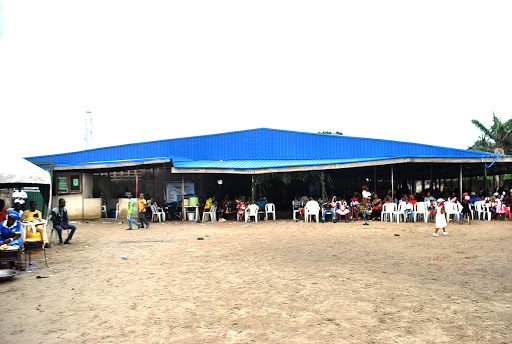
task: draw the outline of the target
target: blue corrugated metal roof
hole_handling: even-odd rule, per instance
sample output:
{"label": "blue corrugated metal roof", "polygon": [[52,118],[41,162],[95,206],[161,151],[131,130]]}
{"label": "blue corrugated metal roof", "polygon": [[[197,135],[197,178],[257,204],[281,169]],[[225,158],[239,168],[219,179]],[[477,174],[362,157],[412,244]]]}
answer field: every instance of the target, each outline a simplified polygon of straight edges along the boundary
{"label": "blue corrugated metal roof", "polygon": [[373,158],[369,159],[311,159],[289,160],[237,160],[219,161],[203,160],[183,162],[177,163],[173,161],[174,167],[181,168],[197,169],[200,168],[206,169],[210,168],[221,169],[259,169],[272,168],[287,167],[308,166],[323,165],[340,164],[376,160],[382,160],[388,158]]}
{"label": "blue corrugated metal roof", "polygon": [[[344,136],[290,131],[263,128],[241,131],[139,143],[101,148],[83,151],[26,158],[32,161],[53,161],[54,166],[73,166],[109,162],[140,161],[179,157],[172,162],[181,166],[182,162],[194,168],[212,168],[225,165],[225,161],[233,161],[233,165],[241,166],[249,160],[267,161],[267,167],[274,167],[303,160],[303,165],[309,165],[313,161],[346,161],[354,159],[361,161],[400,157],[486,157],[499,155],[490,153],[395,141]],[[199,165],[201,160],[205,165]]]}

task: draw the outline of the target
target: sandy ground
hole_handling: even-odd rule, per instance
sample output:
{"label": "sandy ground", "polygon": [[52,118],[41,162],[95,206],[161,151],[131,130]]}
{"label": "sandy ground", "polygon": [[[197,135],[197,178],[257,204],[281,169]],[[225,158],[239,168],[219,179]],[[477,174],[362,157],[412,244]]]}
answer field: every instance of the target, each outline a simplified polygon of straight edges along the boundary
{"label": "sandy ground", "polygon": [[[42,253],[34,256],[36,269],[17,276],[11,281],[1,283],[0,343],[342,343],[512,343],[512,222],[474,222],[472,226],[449,224],[449,236],[432,237],[434,223],[398,224],[372,222],[366,227],[362,223],[314,224],[277,220],[255,224],[170,222],[152,224],[149,229],[128,231],[126,224],[95,222],[79,224],[73,245],[57,246],[47,249],[50,269],[43,266]],[[51,277],[37,280],[37,275]]]}

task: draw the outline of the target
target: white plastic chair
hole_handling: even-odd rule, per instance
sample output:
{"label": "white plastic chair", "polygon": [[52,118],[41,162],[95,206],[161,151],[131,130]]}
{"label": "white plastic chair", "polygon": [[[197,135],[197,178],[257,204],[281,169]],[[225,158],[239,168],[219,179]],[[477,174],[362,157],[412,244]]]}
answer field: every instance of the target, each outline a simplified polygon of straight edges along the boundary
{"label": "white plastic chair", "polygon": [[259,206],[255,204],[252,204],[248,206],[245,211],[245,222],[248,222],[250,219],[250,217],[254,217],[255,222],[257,223],[258,221],[258,214]]}
{"label": "white plastic chair", "polygon": [[265,220],[268,220],[268,215],[271,214],[272,214],[273,218],[273,220],[276,220],[275,207],[276,206],[272,203],[267,203],[265,206]]}
{"label": "white plastic chair", "polygon": [[165,221],[165,213],[162,208],[158,208],[154,205],[151,205],[152,217],[152,222],[157,222],[157,221],[161,222]]}
{"label": "white plastic chair", "polygon": [[381,217],[382,222],[387,222],[385,221],[393,222],[394,220],[395,214],[397,210],[397,205],[394,203],[384,203],[383,206]]}
{"label": "white plastic chair", "polygon": [[403,219],[403,222],[405,222],[405,207],[406,203],[405,202],[401,202],[398,206],[398,210],[395,213],[395,217],[398,223],[400,222],[400,217],[404,218]]}
{"label": "white plastic chair", "polygon": [[293,200],[292,203],[293,220],[297,221],[297,215],[300,214],[299,207],[300,209],[301,202],[297,200]]}
{"label": "white plastic chair", "polygon": [[460,213],[458,210],[458,208],[457,203],[453,202],[445,202],[444,204],[446,215],[447,222],[449,222],[451,218],[452,216],[453,218],[453,222],[458,222]]}
{"label": "white plastic chair", "polygon": [[488,221],[491,221],[491,214],[490,210],[486,207],[485,206],[485,201],[478,201],[474,203],[474,205],[475,211],[479,220],[484,220],[487,218]]}
{"label": "white plastic chair", "polygon": [[308,222],[312,221],[311,217],[314,216],[316,217],[316,221],[318,224],[319,220],[320,207],[317,201],[308,201],[305,206],[304,211],[304,213],[305,221]]}
{"label": "white plastic chair", "polygon": [[415,222],[420,219],[421,216],[423,216],[424,222],[428,222],[429,213],[428,209],[427,204],[426,202],[417,202],[414,207],[415,212],[414,215],[414,222]]}
{"label": "white plastic chair", "polygon": [[203,213],[202,221],[204,222],[208,221],[212,221],[212,222],[216,221],[216,205],[211,205],[210,210],[206,212]]}
{"label": "white plastic chair", "polygon": [[119,203],[117,203],[116,206],[115,218],[119,218]]}
{"label": "white plastic chair", "polygon": [[[58,238],[58,233],[57,229],[54,228],[52,223],[52,229],[49,242],[51,242],[55,231],[55,237],[54,242],[56,246]],[[67,230],[67,235],[69,238],[70,231],[69,227],[68,229],[67,227],[65,230]],[[64,228],[63,230],[64,231]]]}

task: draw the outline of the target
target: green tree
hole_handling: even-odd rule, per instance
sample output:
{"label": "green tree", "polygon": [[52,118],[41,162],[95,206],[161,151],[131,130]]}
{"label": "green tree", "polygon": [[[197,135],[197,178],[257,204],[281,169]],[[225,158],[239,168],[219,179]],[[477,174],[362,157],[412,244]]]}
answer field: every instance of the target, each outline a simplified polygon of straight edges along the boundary
{"label": "green tree", "polygon": [[482,131],[482,134],[479,138],[469,149],[482,151],[493,152],[499,154],[512,154],[512,144],[511,140],[512,136],[512,118],[503,123],[501,121],[493,112],[493,125],[488,128],[479,121],[474,119],[471,121],[478,129]]}

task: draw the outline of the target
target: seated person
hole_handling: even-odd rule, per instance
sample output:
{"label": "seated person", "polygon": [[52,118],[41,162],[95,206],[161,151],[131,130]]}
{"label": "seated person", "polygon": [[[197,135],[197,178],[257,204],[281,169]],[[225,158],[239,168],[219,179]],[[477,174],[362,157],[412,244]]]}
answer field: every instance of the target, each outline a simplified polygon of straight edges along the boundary
{"label": "seated person", "polygon": [[345,222],[347,222],[347,224],[350,220],[350,210],[345,200],[343,199],[339,202],[337,202],[336,207],[336,214],[337,220],[341,221],[342,216],[345,216]]}
{"label": "seated person", "polygon": [[245,196],[240,196],[242,197],[238,200],[237,201],[237,207],[236,205],[238,215],[237,220],[241,221],[245,221],[245,211],[248,204]]}
{"label": "seated person", "polygon": [[71,240],[76,229],[75,226],[68,223],[68,219],[67,210],[65,207],[66,203],[65,199],[61,198],[59,201],[59,205],[52,210],[53,227],[57,230],[57,232],[59,239],[59,245],[62,245],[62,229],[70,229],[71,231],[68,236],[64,243],[65,244],[71,244]]}
{"label": "seated person", "polygon": [[428,202],[429,204],[433,199],[434,201],[434,197],[431,194],[430,192],[427,192],[426,196],[424,198],[424,202]]}
{"label": "seated person", "polygon": [[372,208],[371,204],[368,200],[367,198],[362,198],[360,208],[362,216],[363,216],[363,220],[369,219],[372,213]]}
{"label": "seated person", "polygon": [[471,194],[470,199],[472,204],[474,204],[476,202],[482,200],[478,197],[477,197],[475,192],[471,192]]}
{"label": "seated person", "polygon": [[326,222],[325,221],[325,217],[327,213],[330,213],[332,217],[333,222],[336,222],[336,216],[334,210],[333,211],[334,206],[331,202],[327,201],[327,202],[322,205],[322,206],[324,210],[322,216],[322,223]]}
{"label": "seated person", "polygon": [[5,220],[7,217],[7,209],[5,209],[5,201],[4,199],[0,199],[0,222]]}
{"label": "seated person", "polygon": [[[40,211],[36,209],[37,205],[38,204],[34,201],[30,201],[29,206],[30,204],[30,209],[23,212],[23,216],[22,214],[21,219],[22,222],[27,221],[29,221],[37,219],[42,219],[42,215]],[[40,233],[42,239],[44,240],[45,244],[49,244],[49,242],[46,236],[45,237],[44,229],[43,225],[37,225],[35,229],[38,233]],[[28,232],[28,230],[34,231],[33,225],[32,227],[31,225],[26,227]]]}
{"label": "seated person", "polygon": [[359,216],[361,211],[359,199],[355,193],[354,196],[351,200],[350,205],[352,219],[355,221],[357,220]]}
{"label": "seated person", "polygon": [[415,196],[411,194],[409,197],[409,201],[412,205],[414,210],[415,204],[418,202],[415,200]]}
{"label": "seated person", "polygon": [[13,210],[17,212],[20,218],[21,218],[22,214],[23,214],[22,205],[19,203],[15,203],[14,206],[15,207],[11,210]]}
{"label": "seated person", "polygon": [[214,197],[210,197],[206,199],[204,207],[203,211],[204,210],[206,212],[210,211],[212,203],[213,203]]}
{"label": "seated person", "polygon": [[263,211],[265,210],[265,206],[267,202],[264,200],[263,196],[260,196],[258,200],[257,202],[256,200],[256,205],[258,205],[259,209],[259,211]]}
{"label": "seated person", "polygon": [[435,219],[436,209],[437,211],[436,202],[435,200],[431,200],[429,204],[428,205],[427,210],[429,211],[429,215],[430,215],[429,219]]}
{"label": "seated person", "polygon": [[406,198],[405,202],[404,213],[405,222],[408,222],[408,217],[411,216],[411,222],[414,217],[413,205],[414,204],[410,202],[409,199]]}
{"label": "seated person", "polygon": [[382,207],[382,202],[381,200],[375,192],[374,197],[374,198],[372,202],[372,220],[376,220],[376,219],[380,220],[381,219]]}
{"label": "seated person", "polygon": [[0,245],[4,245],[10,246],[17,245],[22,248],[21,228],[21,224],[18,220],[20,215],[14,211],[9,211],[7,215],[7,219],[0,223]]}

